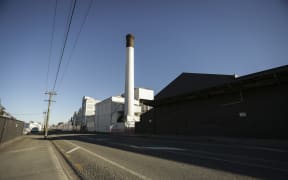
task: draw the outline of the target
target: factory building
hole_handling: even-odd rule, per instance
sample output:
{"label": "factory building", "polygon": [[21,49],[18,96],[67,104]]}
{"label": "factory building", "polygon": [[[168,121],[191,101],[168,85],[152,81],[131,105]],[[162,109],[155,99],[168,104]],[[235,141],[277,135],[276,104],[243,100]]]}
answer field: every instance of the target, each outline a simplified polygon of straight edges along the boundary
{"label": "factory building", "polygon": [[82,106],[81,110],[83,116],[79,117],[79,112],[75,114],[71,120],[73,128],[79,124],[79,119],[81,123],[80,131],[99,132],[134,132],[135,126],[135,122],[139,122],[141,114],[151,109],[149,105],[143,103],[143,101],[150,101],[154,99],[154,91],[149,89],[141,88],[134,88],[134,45],[135,37],[131,34],[126,34],[126,61],[125,84],[125,91],[123,95],[119,96],[113,96],[106,99],[101,102],[85,95],[82,100]]}
{"label": "factory building", "polygon": [[133,121],[132,122],[131,120],[129,124],[125,123],[124,108],[125,110],[125,97],[121,96],[113,96],[106,99],[96,104],[95,119],[95,127],[97,132],[124,132],[128,129],[132,129],[132,131],[134,130],[135,126],[135,122],[139,122],[141,114],[149,110],[150,110],[151,107],[146,105],[142,103],[142,101],[147,100],[153,100],[154,98],[154,91],[149,89],[141,88],[135,88],[134,91],[134,101],[133,105],[134,113]]}
{"label": "factory building", "polygon": [[95,128],[92,127],[95,127],[95,105],[100,101],[93,98],[92,97],[84,96],[82,99],[82,114],[81,129],[85,131],[95,131]]}
{"label": "factory building", "polygon": [[80,131],[81,126],[82,122],[82,118],[83,114],[82,112],[82,108],[79,108],[77,112],[74,112],[74,114],[72,118],[73,126],[73,131],[77,131],[76,132]]}
{"label": "factory building", "polygon": [[95,117],[95,122],[96,120],[95,127],[97,132],[103,132],[122,131],[124,128],[122,121],[123,122],[124,102],[124,98],[120,96],[112,96],[96,104],[96,109],[97,109]]}
{"label": "factory building", "polygon": [[24,127],[23,132],[25,134],[27,134],[31,132],[39,132],[43,130],[43,127],[41,123],[39,122],[35,122],[31,121],[28,123],[24,123]]}
{"label": "factory building", "polygon": [[40,122],[36,122],[30,121],[29,124],[29,128],[31,131],[35,131],[39,132],[42,131],[42,124]]}
{"label": "factory building", "polygon": [[127,132],[129,128],[133,132],[135,127],[135,122],[139,122],[141,114],[145,113],[152,108],[152,107],[143,103],[143,101],[150,101],[154,99],[154,91],[149,89],[143,88],[134,88],[134,98],[133,105],[134,114],[133,121],[129,121],[129,126],[125,121],[124,108],[125,110],[125,95],[123,94],[120,96],[113,96],[101,101],[95,99],[91,97],[85,96],[82,99],[82,107],[78,111],[74,113],[70,120],[60,126],[58,125],[57,129],[60,129],[64,131],[85,132],[108,132],[106,133],[115,132]]}
{"label": "factory building", "polygon": [[68,122],[63,123],[65,122],[61,122],[57,124],[56,129],[59,130],[70,132],[73,130],[73,125],[71,121],[66,121]]}
{"label": "factory building", "polygon": [[137,123],[135,129],[136,133],[173,134],[211,136],[265,137],[268,138],[288,138],[287,124],[288,116],[288,65],[264,71],[243,76],[238,78],[230,75],[217,75],[205,74],[183,73],[155,96],[155,101],[147,101],[143,103],[155,107],[141,116],[141,121]]}

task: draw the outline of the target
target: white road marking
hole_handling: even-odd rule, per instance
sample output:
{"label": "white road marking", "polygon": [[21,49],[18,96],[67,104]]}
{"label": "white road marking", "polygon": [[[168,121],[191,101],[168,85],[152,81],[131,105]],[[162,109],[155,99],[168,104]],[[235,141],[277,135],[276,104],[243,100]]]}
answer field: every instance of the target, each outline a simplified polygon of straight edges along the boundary
{"label": "white road marking", "polygon": [[238,158],[248,160],[253,160],[265,162],[274,163],[278,161],[272,160],[267,160],[262,158],[262,159],[260,158],[250,157],[238,155],[227,154],[226,152],[226,154],[222,153],[216,153],[207,151],[199,150],[187,150],[187,153],[199,153],[215,156],[224,156],[234,158]]}
{"label": "white road marking", "polygon": [[126,145],[132,148],[140,149],[144,149],[159,150],[168,150],[172,151],[170,150],[175,151],[186,151],[186,149],[173,147],[161,147],[153,146],[155,147],[149,146],[142,146],[130,145]]}
{"label": "white road marking", "polygon": [[264,150],[268,151],[281,152],[288,152],[287,150],[278,149],[274,148],[264,147],[254,146],[249,147],[252,149]]}
{"label": "white road marking", "polygon": [[137,149],[140,149],[140,147],[135,145],[128,145],[129,147]]}
{"label": "white road marking", "polygon": [[73,152],[79,149],[81,147],[78,146],[66,152],[68,154]]}
{"label": "white road marking", "polygon": [[[104,162],[110,163],[110,164],[115,166],[131,174],[136,176],[141,179],[147,180],[151,179],[147,177],[132,170],[126,167],[119,164],[118,163],[108,159],[96,153],[90,151],[82,147],[80,147],[80,149],[100,159],[106,161]],[[64,140],[65,142],[74,146],[79,147],[79,146],[73,143],[66,140]]]}
{"label": "white road marking", "polygon": [[120,143],[115,143],[109,142],[109,144],[115,145],[119,145],[128,147],[138,149],[144,149],[159,150],[170,150],[174,151],[172,150],[177,151],[187,151],[186,149],[174,147],[170,147],[154,146],[140,146],[128,144]]}
{"label": "white road marking", "polygon": [[174,151],[172,150],[177,151],[186,151],[186,149],[173,147],[150,147],[152,146],[148,147],[145,146],[141,147],[141,146],[139,147],[144,149],[159,150],[170,150]]}
{"label": "white road marking", "polygon": [[107,141],[111,139],[108,138],[95,138],[85,137],[81,137],[80,135],[80,138],[88,140],[97,141]]}
{"label": "white road marking", "polygon": [[[181,154],[185,155],[187,156],[199,158],[212,160],[226,162],[234,164],[237,164],[246,166],[262,168],[266,169],[275,170],[279,171],[288,172],[288,170],[286,169],[270,167],[264,165],[256,164],[241,162],[230,160],[214,157],[208,156],[191,154],[183,152],[180,153]],[[168,151],[169,153],[173,153],[176,154],[176,152],[172,151]],[[179,155],[179,151],[178,153]]]}
{"label": "white road marking", "polygon": [[25,151],[29,151],[40,148],[43,148],[45,146],[34,146],[36,147],[32,147],[20,149],[10,151],[7,153],[16,153]]}
{"label": "white road marking", "polygon": [[[242,145],[237,145],[237,147],[245,149],[260,150],[270,151],[275,152],[279,152],[284,153],[288,152],[288,150],[280,149],[269,147],[258,146]],[[235,145],[221,144],[212,144],[204,143],[190,142],[189,144],[199,145],[208,146],[214,146],[229,147],[235,148],[236,147]],[[89,137],[85,139],[87,139],[97,141],[108,141],[111,139],[107,138],[89,138]],[[132,147],[132,148],[143,147],[141,146],[131,145],[119,143],[112,143],[110,142],[108,143],[122,145]],[[170,147],[168,147],[167,149],[168,150]],[[173,149],[176,150],[177,148]],[[171,147],[171,148],[175,148],[173,147]],[[151,149],[153,149],[152,147]],[[154,149],[156,149],[155,147]],[[179,149],[181,149],[180,147]]]}
{"label": "white road marking", "polygon": [[202,143],[198,143],[190,142],[189,144],[197,145],[210,146],[226,147],[231,148],[231,147],[234,148],[253,149],[251,150],[262,150],[276,152],[281,152],[285,153],[288,152],[287,150],[273,148],[265,147],[257,146],[241,145],[235,145],[219,144],[214,144]]}
{"label": "white road marking", "polygon": [[139,149],[144,149],[161,150],[168,150],[169,152],[174,150],[175,151],[186,151],[187,153],[191,152],[192,153],[200,153],[215,156],[225,156],[234,158],[238,158],[251,160],[255,160],[259,161],[266,162],[274,163],[276,161],[270,160],[269,160],[257,158],[251,157],[253,158],[243,156],[227,154],[219,153],[215,153],[206,151],[194,150],[190,150],[181,148],[169,147],[150,147],[140,146],[117,143],[113,143],[119,145],[128,146],[132,148]]}
{"label": "white road marking", "polygon": [[94,141],[96,139],[92,138],[87,137],[87,138],[84,139],[93,140]]}

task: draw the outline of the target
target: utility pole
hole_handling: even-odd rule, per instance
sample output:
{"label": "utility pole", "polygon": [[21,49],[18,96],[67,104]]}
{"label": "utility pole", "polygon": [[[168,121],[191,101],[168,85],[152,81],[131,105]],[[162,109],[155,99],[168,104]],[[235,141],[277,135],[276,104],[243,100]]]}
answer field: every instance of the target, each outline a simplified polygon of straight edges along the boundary
{"label": "utility pole", "polygon": [[47,112],[43,112],[44,121],[43,122],[43,129],[45,133],[46,125],[46,120],[47,114],[46,116]]}
{"label": "utility pole", "polygon": [[50,113],[50,110],[51,102],[56,102],[52,100],[53,95],[57,95],[55,91],[50,91],[45,93],[45,94],[49,95],[49,100],[45,100],[48,101],[47,118],[46,116],[45,127],[45,131],[44,138],[46,139],[48,135],[48,125]]}

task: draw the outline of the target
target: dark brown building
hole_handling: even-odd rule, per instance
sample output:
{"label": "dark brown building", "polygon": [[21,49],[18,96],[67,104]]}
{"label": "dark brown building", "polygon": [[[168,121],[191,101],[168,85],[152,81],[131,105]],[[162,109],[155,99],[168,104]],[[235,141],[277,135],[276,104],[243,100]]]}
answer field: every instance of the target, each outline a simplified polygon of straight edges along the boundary
{"label": "dark brown building", "polygon": [[135,129],[136,133],[173,134],[195,135],[206,136],[228,136],[251,137],[284,138],[288,138],[288,65],[236,78],[230,75],[217,75],[205,74],[183,73],[155,96],[155,101],[145,102],[155,108],[141,116],[141,121],[137,123]]}

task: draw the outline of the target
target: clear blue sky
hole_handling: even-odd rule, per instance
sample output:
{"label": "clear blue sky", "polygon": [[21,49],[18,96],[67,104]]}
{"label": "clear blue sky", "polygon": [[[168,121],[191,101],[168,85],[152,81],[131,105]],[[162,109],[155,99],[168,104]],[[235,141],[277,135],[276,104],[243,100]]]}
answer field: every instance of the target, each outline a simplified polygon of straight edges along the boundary
{"label": "clear blue sky", "polygon": [[[72,51],[72,47],[90,1],[86,0],[78,0],[65,53],[60,71],[60,79],[56,85],[57,95],[52,106],[51,123],[55,123],[68,120],[81,105],[82,96],[87,95],[101,100],[113,95],[121,94],[124,90],[125,44],[125,35],[130,32],[136,36],[135,49],[135,86],[140,87],[145,87],[153,89],[158,92],[181,73],[186,72],[233,74],[243,75],[288,64],[288,2],[284,0],[178,0],[171,1],[137,0],[94,0],[86,22],[72,55],[68,66],[67,63]],[[47,103],[43,101],[48,97],[43,94],[47,89],[51,89],[55,76],[60,53],[60,49],[63,43],[65,27],[70,6],[70,0],[59,0],[56,21],[55,38],[53,44],[48,84],[46,80],[55,0],[0,0],[0,96],[2,103],[10,113],[14,114],[16,118],[26,121],[43,121],[43,111],[46,111]],[[63,81],[60,80],[65,71]]]}

